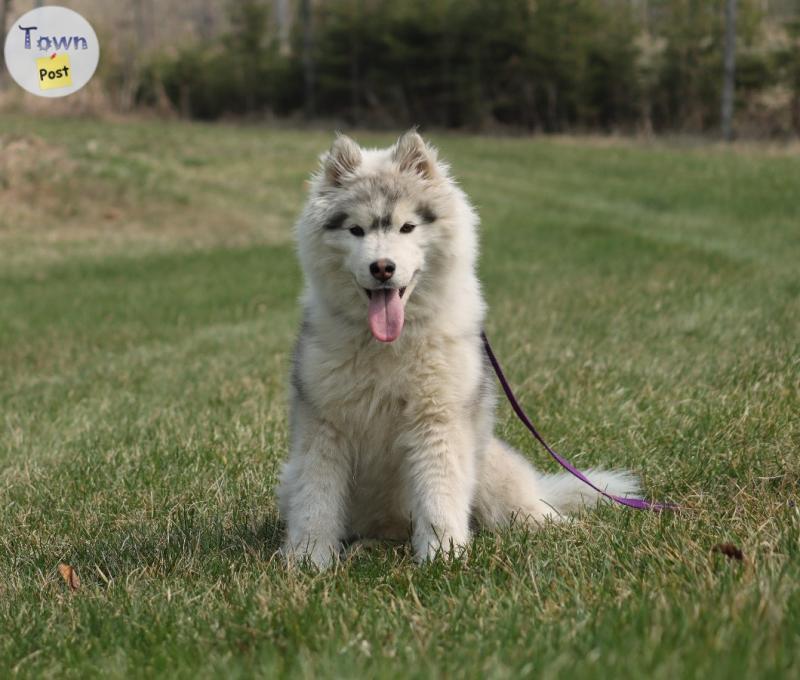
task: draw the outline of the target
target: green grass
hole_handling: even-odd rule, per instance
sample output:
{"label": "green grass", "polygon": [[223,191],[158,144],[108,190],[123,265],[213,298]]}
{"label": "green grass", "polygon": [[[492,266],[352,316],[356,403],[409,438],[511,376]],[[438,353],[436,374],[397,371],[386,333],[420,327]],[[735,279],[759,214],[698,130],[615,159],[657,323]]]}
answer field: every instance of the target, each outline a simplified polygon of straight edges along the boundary
{"label": "green grass", "polygon": [[[518,527],[501,535],[479,534],[465,560],[415,567],[405,546],[377,546],[358,553],[330,573],[288,572],[273,555],[282,535],[273,499],[276,474],[287,445],[284,385],[298,311],[299,276],[289,229],[303,199],[303,181],[329,140],[322,132],[144,122],[114,123],[5,117],[0,124],[0,674],[34,677],[386,676],[605,677],[615,674],[661,678],[791,677],[800,674],[800,352],[800,158],[755,148],[677,147],[579,140],[519,140],[433,135],[483,217],[482,275],[491,307],[487,329],[518,393],[552,443],[580,465],[622,465],[641,472],[650,496],[678,500],[687,510],[658,516],[610,506],[533,534]],[[543,469],[554,468],[503,404],[497,429]],[[82,587],[71,594],[56,571],[61,561],[77,568]],[[723,541],[742,547],[746,561],[730,560],[712,550]],[[391,137],[365,133],[367,143],[387,143]]]}

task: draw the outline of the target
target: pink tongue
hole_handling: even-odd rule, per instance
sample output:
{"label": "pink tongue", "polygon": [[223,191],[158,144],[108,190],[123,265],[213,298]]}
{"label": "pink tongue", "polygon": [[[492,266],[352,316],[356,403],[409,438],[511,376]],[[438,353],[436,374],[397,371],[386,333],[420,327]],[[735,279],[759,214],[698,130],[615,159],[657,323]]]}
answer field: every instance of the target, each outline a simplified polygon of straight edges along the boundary
{"label": "pink tongue", "polygon": [[368,313],[370,329],[374,337],[381,342],[392,342],[400,336],[404,322],[404,308],[397,289],[381,289],[373,291],[369,303],[369,309]]}

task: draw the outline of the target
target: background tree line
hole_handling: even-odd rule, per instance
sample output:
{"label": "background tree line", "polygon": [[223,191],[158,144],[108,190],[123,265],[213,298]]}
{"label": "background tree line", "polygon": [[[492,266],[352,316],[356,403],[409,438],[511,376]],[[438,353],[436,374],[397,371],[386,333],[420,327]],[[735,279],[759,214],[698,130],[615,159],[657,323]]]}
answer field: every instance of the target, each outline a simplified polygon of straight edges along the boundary
{"label": "background tree line", "polygon": [[[157,107],[189,118],[212,119],[233,115],[320,118],[355,125],[384,127],[410,124],[475,129],[502,127],[530,131],[556,132],[573,130],[710,132],[720,128],[726,0],[249,0],[186,0],[180,3],[157,3],[151,0],[108,3],[97,0],[60,1],[95,19],[104,47],[99,77],[114,108]],[[780,135],[800,133],[800,0],[738,0],[734,102],[736,132],[746,135]],[[0,0],[20,12],[35,4],[29,0]]]}
{"label": "background tree line", "polygon": [[[215,38],[186,45],[174,53],[157,55],[144,67],[136,101],[147,106],[164,99],[184,116],[207,119],[233,114],[303,115],[342,120],[355,125],[394,126],[412,122],[442,127],[481,128],[504,126],[534,131],[599,130],[710,131],[719,126],[722,81],[725,1],[721,0],[412,0],[397,3],[380,0],[283,0],[280,12],[267,0],[241,0],[228,4],[227,28]],[[748,134],[782,134],[800,130],[800,24],[796,3],[739,0],[737,27],[736,127]]]}

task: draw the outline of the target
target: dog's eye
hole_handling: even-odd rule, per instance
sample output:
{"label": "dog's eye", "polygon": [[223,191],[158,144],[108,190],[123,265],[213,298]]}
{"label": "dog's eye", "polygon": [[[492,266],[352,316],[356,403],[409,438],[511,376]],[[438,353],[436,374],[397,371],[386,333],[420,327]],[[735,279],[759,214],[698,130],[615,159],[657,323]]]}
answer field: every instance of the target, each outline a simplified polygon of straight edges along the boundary
{"label": "dog's eye", "polygon": [[354,226],[349,229],[349,230],[352,235],[359,237],[363,237],[365,234],[364,229],[359,226]]}
{"label": "dog's eye", "polygon": [[410,233],[415,229],[416,225],[411,223],[404,223],[400,229],[400,232],[406,234]]}

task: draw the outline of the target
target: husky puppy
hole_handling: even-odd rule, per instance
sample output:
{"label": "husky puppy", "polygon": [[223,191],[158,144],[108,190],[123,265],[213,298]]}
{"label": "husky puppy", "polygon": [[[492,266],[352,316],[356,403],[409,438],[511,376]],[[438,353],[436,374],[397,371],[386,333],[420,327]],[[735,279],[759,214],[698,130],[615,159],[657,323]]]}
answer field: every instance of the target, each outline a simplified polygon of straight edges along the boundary
{"label": "husky puppy", "polygon": [[[599,493],[566,474],[540,475],[526,459],[493,436],[495,399],[493,375],[480,336],[486,309],[476,272],[478,217],[433,148],[412,129],[387,150],[362,149],[347,136],[338,136],[312,179],[309,198],[295,229],[305,286],[302,297],[303,319],[294,355],[290,393],[291,452],[282,472],[277,496],[288,535],[283,549],[289,560],[308,558],[321,569],[331,564],[348,538],[410,539],[417,562],[464,549],[469,540],[471,522],[488,529],[505,526],[514,518],[534,524],[599,500]],[[627,472],[588,471],[594,483],[616,494],[635,493],[638,482]]]}

